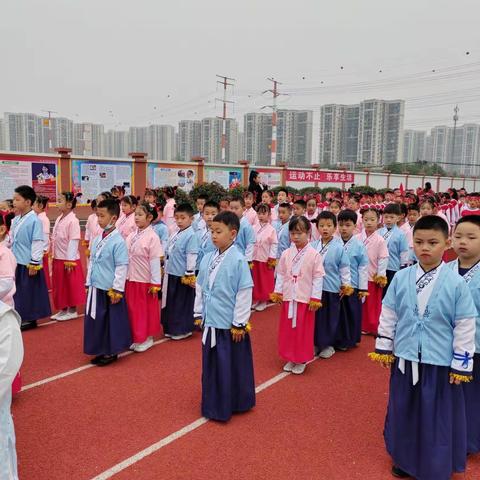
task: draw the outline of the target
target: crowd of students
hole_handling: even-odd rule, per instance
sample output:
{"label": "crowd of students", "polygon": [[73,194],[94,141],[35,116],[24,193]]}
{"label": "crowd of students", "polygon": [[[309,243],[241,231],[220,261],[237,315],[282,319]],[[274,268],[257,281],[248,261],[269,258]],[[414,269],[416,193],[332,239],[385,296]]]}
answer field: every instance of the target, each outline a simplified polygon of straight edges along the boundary
{"label": "crowd of students", "polygon": [[[150,348],[159,334],[181,342],[197,330],[202,332],[202,414],[209,419],[227,421],[233,413],[250,410],[256,403],[250,329],[251,310],[264,311],[271,302],[280,304],[278,350],[286,371],[301,375],[315,355],[325,360],[360,343],[362,334],[376,335],[376,351],[370,356],[392,370],[385,434],[386,447],[394,462],[393,475],[427,480],[447,479],[455,471],[464,471],[467,454],[480,451],[480,324],[480,195],[453,190],[436,196],[430,189],[418,193],[395,190],[381,194],[333,193],[307,196],[291,195],[287,190],[255,192],[214,201],[201,194],[195,201],[196,214],[191,203],[175,204],[175,189],[146,190],[143,200],[117,189],[100,193],[92,203],[83,241],[73,192],[62,192],[57,200],[58,217],[51,232],[46,210],[48,198],[37,196],[31,186],[16,187],[13,200],[0,204],[0,327],[14,339],[0,354],[0,421],[9,427],[0,436],[0,464],[16,479],[13,426],[10,416],[11,395],[20,389],[21,338],[15,333],[18,318],[23,331],[35,328],[42,317],[64,322],[79,317],[78,308],[84,306],[84,351],[95,366],[104,367],[118,360],[119,353],[129,349],[141,354]],[[458,259],[445,265],[443,258],[452,241]],[[85,248],[87,271],[83,270],[79,254]]]}

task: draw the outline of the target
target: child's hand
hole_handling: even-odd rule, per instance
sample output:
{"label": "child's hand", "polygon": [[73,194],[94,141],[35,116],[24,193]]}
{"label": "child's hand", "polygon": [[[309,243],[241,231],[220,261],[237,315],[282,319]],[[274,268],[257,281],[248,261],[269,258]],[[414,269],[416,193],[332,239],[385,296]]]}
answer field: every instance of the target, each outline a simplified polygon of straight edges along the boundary
{"label": "child's hand", "polygon": [[122,298],[123,298],[123,294],[112,289],[110,289],[107,294],[109,296],[111,303],[111,304],[115,304],[119,303]]}
{"label": "child's hand", "polygon": [[65,270],[69,273],[73,271],[76,266],[77,265],[73,262],[64,262],[64,266]]}
{"label": "child's hand", "polygon": [[245,334],[245,331],[237,332],[232,331],[231,333],[233,342],[237,343],[241,342],[244,338]]}
{"label": "child's hand", "polygon": [[450,376],[449,383],[451,384],[460,385],[462,383],[460,379],[452,377],[453,376]]}

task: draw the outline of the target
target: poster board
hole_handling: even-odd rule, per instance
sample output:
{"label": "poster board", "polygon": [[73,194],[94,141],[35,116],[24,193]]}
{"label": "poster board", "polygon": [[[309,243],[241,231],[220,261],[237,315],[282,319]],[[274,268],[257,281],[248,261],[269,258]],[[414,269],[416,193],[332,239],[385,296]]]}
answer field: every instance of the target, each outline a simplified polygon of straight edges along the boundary
{"label": "poster board", "polygon": [[206,182],[216,182],[223,186],[226,189],[232,189],[237,187],[242,186],[242,169],[233,168],[211,167],[206,167]]}
{"label": "poster board", "polygon": [[183,168],[166,167],[160,164],[148,164],[147,187],[150,188],[156,188],[168,186],[178,187],[188,193],[193,189],[197,178],[196,167],[187,166]]}
{"label": "poster board", "polygon": [[261,183],[267,185],[271,189],[282,185],[282,170],[260,169],[255,169],[260,175],[261,179]]}

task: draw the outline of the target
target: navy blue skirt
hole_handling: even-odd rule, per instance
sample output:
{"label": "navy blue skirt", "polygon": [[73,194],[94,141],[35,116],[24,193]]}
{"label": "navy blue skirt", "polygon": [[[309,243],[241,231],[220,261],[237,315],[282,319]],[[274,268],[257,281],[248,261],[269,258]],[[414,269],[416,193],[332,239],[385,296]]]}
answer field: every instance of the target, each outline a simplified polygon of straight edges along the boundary
{"label": "navy blue skirt", "polygon": [[466,471],[467,437],[464,392],[462,386],[449,384],[449,367],[419,364],[419,381],[414,387],[412,383],[411,362],[405,361],[405,375],[398,368],[398,358],[392,367],[389,398],[384,435],[387,450],[393,460],[394,464],[418,480],[449,480],[453,473]]}
{"label": "navy blue skirt", "polygon": [[480,452],[480,354],[474,354],[473,382],[463,384],[466,406],[467,430],[467,450],[469,454],[474,454]]}
{"label": "navy blue skirt", "polygon": [[246,412],[255,406],[255,390],[253,360],[250,336],[245,334],[244,340],[237,343],[233,342],[230,331],[225,329],[216,329],[216,346],[211,349],[211,329],[209,329],[205,343],[202,347],[202,415],[207,418],[219,421],[228,421],[234,412]]}
{"label": "navy blue skirt", "polygon": [[351,296],[345,297],[340,301],[340,318],[336,341],[334,346],[338,348],[351,348],[355,347],[357,343],[360,343],[361,337],[362,304],[358,296],[358,291],[356,288],[354,292]]}
{"label": "navy blue skirt", "polygon": [[90,315],[90,308],[87,304],[87,311],[84,318],[84,353],[91,355],[112,355],[120,353],[128,349],[132,343],[132,337],[125,298],[122,298],[118,304],[112,304],[107,294],[107,291],[97,289],[96,302],[96,309],[95,320]]}
{"label": "navy blue skirt", "polygon": [[340,298],[339,293],[336,293],[323,291],[322,298],[322,307],[316,312],[315,319],[314,344],[317,347],[321,350],[329,346],[335,346],[339,326],[340,316]]}
{"label": "navy blue skirt", "polygon": [[165,334],[176,336],[193,332],[194,326],[193,314],[195,297],[195,289],[181,283],[181,277],[168,274],[168,280],[166,305],[162,311],[161,320]]}
{"label": "navy blue skirt", "polygon": [[386,270],[387,283],[383,290],[382,296],[382,300],[384,298],[393,279],[393,278],[397,272],[395,271],[390,270]]}
{"label": "navy blue skirt", "polygon": [[51,315],[51,309],[48,291],[45,276],[41,270],[35,276],[29,276],[27,267],[19,264],[16,269],[16,276],[15,280],[16,286],[16,292],[14,296],[15,308],[19,314],[23,322],[33,322]]}

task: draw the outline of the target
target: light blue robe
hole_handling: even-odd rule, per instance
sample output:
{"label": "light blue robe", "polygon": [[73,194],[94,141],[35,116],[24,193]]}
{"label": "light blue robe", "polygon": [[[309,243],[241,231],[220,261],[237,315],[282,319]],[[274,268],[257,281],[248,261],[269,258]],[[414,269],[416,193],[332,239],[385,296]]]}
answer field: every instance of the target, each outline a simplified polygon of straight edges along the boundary
{"label": "light blue robe", "polygon": [[235,245],[244,256],[249,248],[253,251],[253,247],[256,241],[256,237],[253,228],[249,222],[247,218],[243,217],[240,221],[240,228],[237,236],[235,241]]}
{"label": "light blue robe", "polygon": [[[354,236],[345,244],[344,242],[344,249],[349,259],[351,278],[351,286],[356,289],[368,290],[368,269],[369,259],[365,245],[357,238]],[[364,285],[360,285],[360,270],[366,270],[366,281]]]}
{"label": "light blue robe", "polygon": [[170,275],[181,277],[185,275],[187,270],[187,255],[198,255],[199,247],[198,238],[192,226],[190,226],[177,234],[177,239],[174,234],[170,239],[168,244],[166,258],[166,273]]}
{"label": "light blue robe", "polygon": [[409,248],[408,241],[405,234],[396,224],[391,230],[391,234],[387,237],[387,232],[388,230],[385,226],[378,230],[378,234],[385,239],[389,253],[389,258],[387,270],[398,272],[402,265],[406,265],[409,259]]}
{"label": "light blue robe", "polygon": [[198,240],[199,245],[199,249],[197,259],[197,263],[196,270],[199,270],[200,265],[203,258],[207,253],[211,252],[216,250],[216,248],[212,241],[211,234],[211,230],[197,230],[196,232]]}
{"label": "light blue robe", "polygon": [[282,253],[290,247],[291,243],[289,228],[289,221],[284,224],[280,224],[279,229],[277,232],[278,239],[277,260],[281,258]]}

